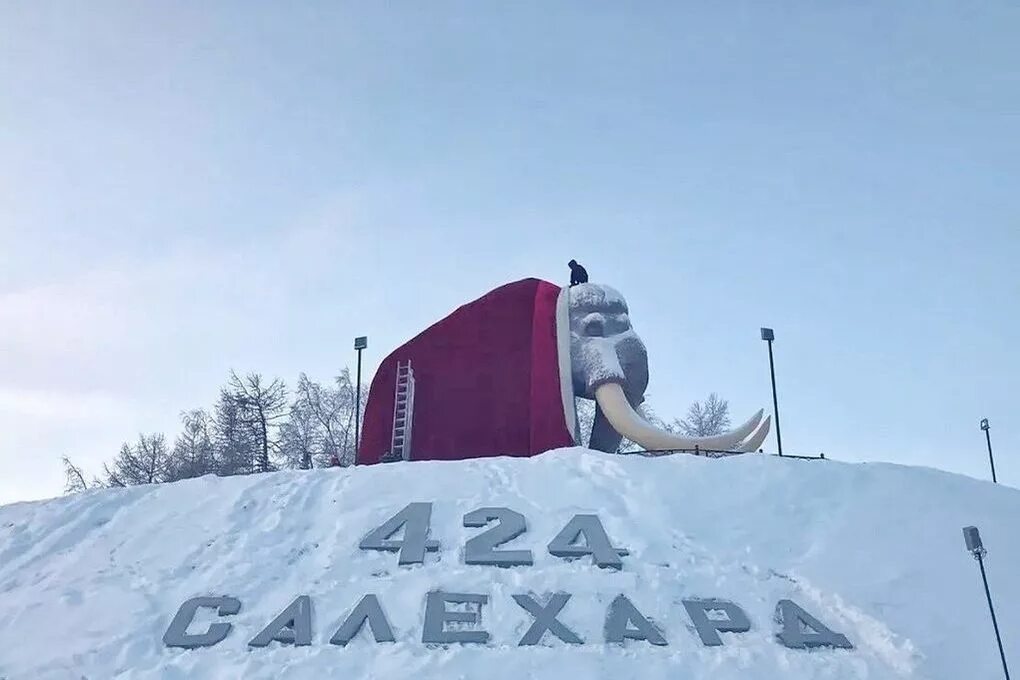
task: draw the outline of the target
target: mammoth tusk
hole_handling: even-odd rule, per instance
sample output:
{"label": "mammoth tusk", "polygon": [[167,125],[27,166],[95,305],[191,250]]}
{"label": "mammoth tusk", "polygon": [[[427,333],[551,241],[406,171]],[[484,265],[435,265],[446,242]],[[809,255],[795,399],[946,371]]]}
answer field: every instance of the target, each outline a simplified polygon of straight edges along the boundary
{"label": "mammoth tusk", "polygon": [[723,435],[693,438],[683,437],[666,432],[649,424],[634,411],[620,385],[616,383],[605,383],[596,388],[595,399],[611,425],[619,434],[649,450],[688,449],[754,451],[768,434],[770,419],[762,420],[763,411],[759,410],[754,416],[741,426]]}
{"label": "mammoth tusk", "polygon": [[752,452],[758,450],[769,433],[770,427],[771,416],[766,416],[756,432],[749,439],[739,446],[736,450],[743,452]]}

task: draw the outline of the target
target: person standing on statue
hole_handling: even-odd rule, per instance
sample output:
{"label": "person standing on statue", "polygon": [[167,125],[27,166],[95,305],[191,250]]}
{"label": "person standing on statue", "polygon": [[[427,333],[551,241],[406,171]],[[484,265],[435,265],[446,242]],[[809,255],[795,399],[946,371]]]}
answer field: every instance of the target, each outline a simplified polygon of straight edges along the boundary
{"label": "person standing on statue", "polygon": [[568,265],[571,271],[571,275],[570,286],[588,282],[588,274],[585,268],[573,259],[569,261]]}

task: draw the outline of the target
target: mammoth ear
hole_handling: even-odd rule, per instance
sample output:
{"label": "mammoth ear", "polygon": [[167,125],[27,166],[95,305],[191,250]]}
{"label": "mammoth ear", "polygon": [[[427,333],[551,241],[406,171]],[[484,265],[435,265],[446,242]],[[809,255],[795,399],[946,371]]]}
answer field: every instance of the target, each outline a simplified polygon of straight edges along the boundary
{"label": "mammoth ear", "polygon": [[566,426],[574,441],[574,445],[579,445],[582,440],[578,427],[578,423],[572,375],[571,343],[570,332],[569,305],[570,287],[562,287],[557,298],[555,317],[555,328],[557,348],[557,359],[561,396]]}

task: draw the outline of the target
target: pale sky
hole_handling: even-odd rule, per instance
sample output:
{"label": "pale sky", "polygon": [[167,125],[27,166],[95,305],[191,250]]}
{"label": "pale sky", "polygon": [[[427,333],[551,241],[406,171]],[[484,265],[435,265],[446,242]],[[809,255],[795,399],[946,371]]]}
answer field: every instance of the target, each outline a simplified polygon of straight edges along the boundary
{"label": "pale sky", "polygon": [[139,431],[176,435],[179,411],[212,403],[231,368],[294,380],[300,371],[324,380],[353,362],[352,338],[368,334],[366,381],[386,353],[456,307],[506,282],[532,275],[565,284],[571,257],[624,294],[650,355],[650,402],[662,416],[681,415],[689,403],[714,391],[729,399],[736,422],[771,404],[766,348],[757,329],[773,326],[785,450],[931,466],[985,478],[990,474],[979,418],[990,417],[1000,481],[1020,486],[1020,7],[1008,2],[444,3],[24,2],[0,4],[0,503],[59,495],[63,454],[94,473]]}

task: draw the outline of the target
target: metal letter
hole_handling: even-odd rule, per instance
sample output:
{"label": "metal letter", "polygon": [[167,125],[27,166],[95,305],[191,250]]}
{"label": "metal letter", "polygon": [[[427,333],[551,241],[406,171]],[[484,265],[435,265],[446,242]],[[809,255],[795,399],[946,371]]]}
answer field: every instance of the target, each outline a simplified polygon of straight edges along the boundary
{"label": "metal letter", "polygon": [[[589,514],[579,514],[574,516],[549,544],[548,549],[551,554],[558,557],[573,558],[591,555],[595,564],[600,567],[622,568],[622,562],[620,557],[629,554],[627,550],[612,547],[610,540],[598,516]],[[583,535],[585,544],[578,544]]]}
{"label": "metal letter", "polygon": [[784,599],[778,602],[776,612],[776,621],[782,625],[782,631],[776,636],[785,647],[796,649],[802,649],[822,647],[831,647],[843,649],[853,649],[853,646],[845,636],[833,631],[792,601]]}
{"label": "metal letter", "polygon": [[548,603],[544,606],[540,604],[529,595],[523,594],[513,595],[513,599],[533,616],[535,620],[520,641],[518,646],[529,646],[538,644],[546,630],[564,642],[571,644],[583,644],[583,640],[567,627],[555,618],[570,598],[571,594],[562,592],[553,594]]}
{"label": "metal letter", "polygon": [[[705,646],[719,646],[724,644],[718,632],[727,632],[742,633],[750,630],[751,624],[745,612],[737,605],[731,602],[713,599],[686,599],[682,602],[696,628],[701,640]],[[709,611],[717,611],[722,612],[726,615],[726,619],[713,619],[708,616]]]}
{"label": "metal letter", "polygon": [[[433,503],[418,502],[409,504],[402,510],[382,525],[368,534],[358,546],[363,550],[377,550],[399,552],[398,565],[420,564],[424,562],[425,551],[433,552],[439,550],[439,541],[427,540]],[[403,526],[404,534],[403,539],[395,540],[391,539]]]}
{"label": "metal letter", "polygon": [[271,641],[276,641],[297,646],[306,646],[311,644],[311,601],[309,596],[303,595],[298,597],[254,638],[248,644],[253,647],[266,647]]}
{"label": "metal letter", "polygon": [[366,594],[345,620],[330,640],[331,644],[346,646],[360,631],[367,622],[376,643],[383,642],[395,642],[395,636],[375,594]]}
{"label": "metal letter", "polygon": [[495,550],[496,547],[522,535],[526,530],[526,518],[522,515],[506,507],[487,507],[473,511],[464,516],[463,523],[464,527],[482,527],[494,520],[499,521],[497,525],[467,541],[465,545],[465,564],[491,565],[505,567],[533,565],[532,550]]}
{"label": "metal letter", "polygon": [[[662,646],[669,645],[662,634],[633,604],[626,596],[621,594],[612,601],[608,611],[605,627],[605,642],[623,643],[624,639],[645,640],[654,645]],[[628,626],[632,623],[633,627]]]}
{"label": "metal letter", "polygon": [[[428,644],[469,643],[486,643],[489,638],[489,632],[482,630],[445,630],[445,623],[455,623],[478,624],[481,618],[481,605],[488,603],[488,595],[480,594],[463,594],[432,591],[427,594],[426,606],[423,629],[422,642]],[[447,603],[477,605],[477,610],[469,611],[450,611],[445,608]]]}
{"label": "metal letter", "polygon": [[168,647],[177,647],[189,649],[214,646],[226,638],[233,624],[221,622],[211,624],[206,632],[201,634],[188,634],[187,630],[199,608],[212,608],[217,610],[217,616],[237,615],[241,607],[241,601],[232,597],[223,596],[221,597],[196,597],[188,600],[182,604],[170,624],[163,637],[164,644]]}

